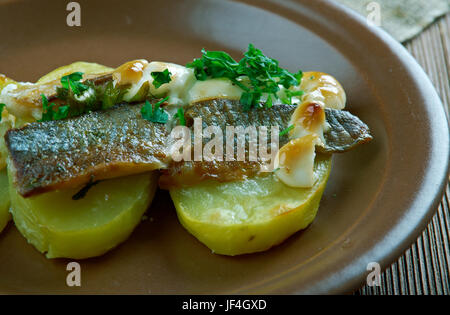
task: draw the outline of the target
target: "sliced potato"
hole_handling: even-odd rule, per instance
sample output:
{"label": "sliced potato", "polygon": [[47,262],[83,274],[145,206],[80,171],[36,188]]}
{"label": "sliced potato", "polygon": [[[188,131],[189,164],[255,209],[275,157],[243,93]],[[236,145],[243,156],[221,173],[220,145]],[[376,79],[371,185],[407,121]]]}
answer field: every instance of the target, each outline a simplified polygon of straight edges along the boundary
{"label": "sliced potato", "polygon": [[10,201],[8,187],[9,186],[8,182],[8,178],[7,174],[6,169],[4,169],[0,171],[0,232],[3,230],[11,218],[11,216],[9,212]]}
{"label": "sliced potato", "polygon": [[229,183],[207,182],[188,188],[172,189],[170,193],[175,205],[180,222],[186,229],[215,253],[227,255],[234,255],[264,251],[281,242],[294,233],[307,227],[315,218],[323,191],[326,185],[331,167],[331,158],[327,155],[316,156],[315,167],[315,172],[317,180],[312,188],[293,188],[285,185],[272,174],[265,177],[254,178],[242,181]]}
{"label": "sliced potato", "polygon": [[0,170],[6,169],[5,168],[8,154],[8,150],[6,145],[4,136],[8,130],[15,127],[17,122],[16,118],[12,115],[10,115],[8,111],[4,108],[2,112],[0,112],[0,118],[1,116],[0,123]]}
{"label": "sliced potato", "polygon": [[[155,193],[157,185],[157,173],[139,175],[104,181],[92,187],[83,199],[75,201],[71,197],[78,191],[68,190],[48,193],[32,198],[22,198],[15,189],[13,184],[7,180],[6,169],[0,172],[0,231],[10,218],[8,210],[11,197],[11,211],[16,227],[28,241],[49,258],[62,257],[80,259],[101,255],[124,241],[131,233],[138,223],[151,202]],[[114,69],[94,63],[82,62],[76,62],[57,69],[40,78],[37,83],[42,84],[57,80],[63,76],[78,71],[88,74],[99,74],[111,71]],[[8,79],[0,77],[0,89]]]}
{"label": "sliced potato", "polygon": [[25,238],[41,252],[46,254],[47,258],[53,258],[62,257],[80,259],[101,255],[126,240],[138,223],[151,202],[157,186],[157,172],[113,179],[101,182],[91,188],[83,199],[73,201],[72,196],[78,191],[72,190],[51,192],[30,198],[24,198],[19,195],[10,181],[11,212],[16,226]]}
{"label": "sliced potato", "polygon": [[9,78],[2,74],[0,74],[0,93],[4,87],[11,83],[15,83],[17,82]]}
{"label": "sliced potato", "polygon": [[99,74],[107,72],[114,70],[115,69],[99,64],[95,63],[85,62],[80,61],[71,64],[60,67],[54,70],[40,78],[36,83],[41,84],[47,83],[52,81],[57,80],[66,75],[70,74],[74,72],[82,72],[86,74]]}

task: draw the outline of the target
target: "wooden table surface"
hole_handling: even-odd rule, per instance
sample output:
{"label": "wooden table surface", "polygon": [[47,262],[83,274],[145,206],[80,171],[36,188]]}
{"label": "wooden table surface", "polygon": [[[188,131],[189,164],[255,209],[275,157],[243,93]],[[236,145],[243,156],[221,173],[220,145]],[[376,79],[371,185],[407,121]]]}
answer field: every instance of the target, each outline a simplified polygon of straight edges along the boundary
{"label": "wooden table surface", "polygon": [[[381,274],[381,286],[375,287],[364,286],[354,293],[363,295],[408,294],[450,294],[450,213],[449,209],[450,201],[450,181],[448,181],[444,195],[436,213],[426,229],[412,246],[394,263]],[[447,14],[411,41],[407,42],[405,46],[423,68],[430,78],[439,94],[444,105],[447,116],[449,118],[450,87],[450,14]]]}

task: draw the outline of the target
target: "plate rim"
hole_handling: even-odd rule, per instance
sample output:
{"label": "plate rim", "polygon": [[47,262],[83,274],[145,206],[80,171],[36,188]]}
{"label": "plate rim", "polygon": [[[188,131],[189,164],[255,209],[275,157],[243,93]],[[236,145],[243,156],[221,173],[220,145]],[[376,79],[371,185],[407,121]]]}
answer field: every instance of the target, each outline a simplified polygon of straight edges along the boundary
{"label": "plate rim", "polygon": [[[399,225],[405,225],[405,215],[390,229],[388,234],[395,234],[396,242],[392,243],[391,238],[395,235],[386,235],[383,239],[379,240],[349,265],[345,268],[332,272],[318,280],[307,288],[299,288],[298,282],[295,281],[295,269],[282,275],[247,288],[243,290],[238,289],[235,293],[246,293],[250,292],[284,294],[282,293],[303,294],[334,294],[351,293],[358,289],[365,283],[366,275],[365,270],[361,270],[361,260],[366,257],[365,262],[372,261],[366,258],[380,256],[379,252],[383,252],[380,258],[375,261],[380,264],[382,272],[400,257],[404,251],[414,243],[429,223],[436,212],[446,186],[450,170],[450,146],[449,123],[443,104],[433,84],[423,69],[405,47],[380,27],[369,26],[366,20],[358,13],[338,2],[326,0],[230,0],[233,2],[242,3],[265,10],[294,22],[288,15],[299,18],[305,16],[300,13],[306,8],[310,12],[323,18],[331,19],[342,27],[347,23],[375,39],[377,43],[381,44],[408,69],[415,81],[422,80],[421,92],[429,97],[429,101],[422,106],[429,109],[427,113],[431,113],[439,128],[434,129],[430,136],[433,140],[431,149],[434,160],[433,164],[428,164],[428,170],[433,166],[441,169],[432,173],[439,178],[428,179],[427,186],[422,183],[420,187],[422,196],[418,203],[425,206],[419,206],[423,209],[415,210],[411,207],[404,210],[403,214],[418,212],[421,216],[420,222],[407,231],[398,231]],[[311,28],[307,29],[342,53],[340,49]],[[433,191],[432,195],[423,194],[424,191],[428,192]],[[438,139],[441,147],[435,147]],[[348,229],[342,235],[350,233]],[[339,271],[345,273],[339,275]]]}
{"label": "plate rim", "polygon": [[[417,62],[404,47],[387,33],[379,28],[369,28],[364,18],[340,3],[324,0],[228,0],[226,1],[246,4],[252,7],[263,9],[269,8],[271,12],[285,19],[287,11],[293,18],[302,16],[299,12],[306,9],[318,16],[333,17],[336,23],[348,23],[364,31],[367,35],[375,38],[395,55],[401,63],[408,66],[415,73],[414,77],[423,79],[422,88],[424,94],[430,96],[430,101],[423,105],[430,108],[429,112],[433,112],[439,123],[441,133],[435,131],[432,136],[434,140],[438,136],[442,147],[438,149],[433,141],[433,149],[436,156],[434,163],[443,162],[438,166],[442,172],[441,177],[433,179],[434,189],[434,195],[421,198],[428,205],[419,211],[422,216],[420,222],[406,233],[401,233],[401,238],[394,244],[380,244],[385,240],[378,241],[360,258],[365,257],[376,250],[386,252],[387,249],[392,249],[379,260],[383,270],[399,257],[403,251],[410,247],[427,225],[436,211],[447,183],[450,165],[450,152],[449,123],[442,102],[429,78]],[[236,290],[236,293],[272,293],[317,294],[346,293],[359,288],[365,279],[366,274],[356,267],[354,263],[345,269],[352,269],[338,279],[334,277],[337,272],[335,271],[328,277],[314,281],[312,285],[307,288],[299,288],[299,284],[295,280],[295,270],[264,282],[253,284],[250,291],[246,288]],[[9,3],[10,1],[0,1],[0,5]],[[319,34],[308,28],[325,41]],[[375,249],[375,245],[382,246]],[[289,281],[284,281],[290,277]],[[347,229],[344,234],[348,233]],[[400,221],[404,221],[403,217]]]}

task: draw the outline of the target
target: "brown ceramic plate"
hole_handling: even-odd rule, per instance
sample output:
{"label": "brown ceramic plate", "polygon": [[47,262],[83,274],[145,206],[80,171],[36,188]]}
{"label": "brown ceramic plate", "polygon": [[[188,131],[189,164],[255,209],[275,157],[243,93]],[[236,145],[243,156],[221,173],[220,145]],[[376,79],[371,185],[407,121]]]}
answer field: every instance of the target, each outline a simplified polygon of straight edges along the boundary
{"label": "brown ceramic plate", "polygon": [[102,257],[80,261],[82,272],[82,286],[77,288],[66,287],[66,260],[48,260],[29,245],[11,223],[0,237],[0,292],[5,293],[329,293],[349,292],[362,284],[367,275],[366,267],[369,262],[378,262],[385,267],[415,240],[436,209],[447,173],[449,154],[449,131],[442,104],[425,74],[403,47],[377,28],[369,27],[364,20],[338,5],[324,1],[272,1],[260,0],[236,2],[222,1],[115,1],[80,1],[82,12],[82,27],[66,26],[66,1],[41,1],[0,1],[0,71],[18,80],[32,81],[56,67],[79,60],[92,61],[114,66],[131,59],[139,58],[168,61],[183,64],[200,55],[201,48],[230,51],[237,59],[250,41],[291,70],[317,70],[331,73],[339,79],[348,93],[348,109],[363,119],[371,127],[375,140],[349,153],[335,156],[333,170],[316,219],[308,229],[293,236],[281,245],[263,253],[234,257],[216,256],[181,227],[167,193],[160,191],[147,215],[153,219],[141,223],[127,242]]}

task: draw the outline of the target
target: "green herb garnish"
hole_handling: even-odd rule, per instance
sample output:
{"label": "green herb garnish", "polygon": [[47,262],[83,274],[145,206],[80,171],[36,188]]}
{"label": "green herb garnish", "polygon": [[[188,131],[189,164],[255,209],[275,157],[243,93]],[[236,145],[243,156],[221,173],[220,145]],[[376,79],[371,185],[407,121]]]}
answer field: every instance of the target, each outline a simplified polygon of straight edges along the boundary
{"label": "green herb garnish", "polygon": [[178,120],[180,125],[182,126],[186,126],[186,121],[184,116],[184,112],[183,108],[180,107],[179,109],[178,107],[177,114],[175,114],[175,116]]}
{"label": "green herb garnish", "polygon": [[54,112],[53,119],[51,120],[59,120],[67,118],[69,114],[69,108],[71,108],[67,105],[58,107],[57,112]]}
{"label": "green herb garnish", "polygon": [[165,71],[159,72],[151,72],[151,76],[153,77],[153,84],[156,89],[157,89],[162,85],[171,81],[171,74],[168,69],[163,70]]}
{"label": "green herb garnish", "polygon": [[110,81],[106,86],[103,91],[96,91],[97,94],[101,94],[102,96],[101,102],[102,104],[102,109],[107,109],[123,101],[123,98],[127,91],[127,89],[122,89],[115,87],[114,86],[113,81]]}
{"label": "green herb garnish", "polygon": [[266,106],[267,108],[271,108],[273,106],[273,102],[272,97],[273,96],[269,95],[266,101]]}
{"label": "green herb garnish", "polygon": [[161,104],[165,102],[170,98],[166,97],[155,104],[154,107],[147,99],[141,110],[141,114],[143,118],[149,121],[157,123],[161,123],[163,124],[167,122],[168,120],[168,114],[161,108],[160,107]]}
{"label": "green herb garnish", "polygon": [[193,62],[187,64],[186,67],[193,68],[196,78],[203,81],[209,78],[228,78],[235,84],[244,90],[240,100],[245,110],[258,106],[261,98],[263,94],[268,94],[268,102],[267,107],[271,107],[274,99],[279,99],[277,94],[280,90],[280,85],[287,89],[293,86],[299,85],[303,75],[301,71],[294,74],[284,69],[280,68],[277,60],[265,56],[260,50],[249,44],[248,50],[240,61],[236,62],[231,56],[224,52],[220,51],[208,51],[202,50],[202,57],[194,60]]}
{"label": "green herb garnish", "polygon": [[296,97],[295,96],[299,97],[303,96],[304,92],[305,91],[300,90],[294,91],[286,89],[284,92],[286,96],[286,98],[282,99],[283,102],[287,104],[292,104],[292,97]]}
{"label": "green herb garnish", "polygon": [[53,109],[56,105],[53,103],[49,103],[47,97],[43,94],[41,94],[42,100],[43,111],[42,116],[40,120],[37,120],[40,122],[56,120],[60,120],[68,117],[69,111],[69,106],[67,105],[58,107],[56,111]]}
{"label": "green herb garnish", "polygon": [[68,117],[78,116],[83,114],[102,109],[107,109],[123,101],[123,98],[127,91],[127,88],[123,88],[115,87],[112,80],[106,83],[107,84],[95,85],[93,81],[88,80],[83,83],[80,82],[83,73],[79,72],[75,72],[63,77],[61,81],[62,86],[56,89],[58,99],[64,101],[68,107]]}
{"label": "green herb garnish", "polygon": [[62,88],[69,91],[69,87],[73,92],[74,94],[78,96],[79,95],[88,89],[89,87],[81,82],[79,81],[82,79],[83,73],[81,72],[75,72],[68,75],[62,77],[61,80]]}
{"label": "green herb garnish", "polygon": [[279,135],[280,137],[285,135],[289,133],[294,127],[294,125],[290,125],[290,126],[280,132]]}
{"label": "green herb garnish", "polygon": [[6,105],[4,103],[0,103],[0,123],[2,119],[2,114],[3,110]]}

